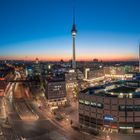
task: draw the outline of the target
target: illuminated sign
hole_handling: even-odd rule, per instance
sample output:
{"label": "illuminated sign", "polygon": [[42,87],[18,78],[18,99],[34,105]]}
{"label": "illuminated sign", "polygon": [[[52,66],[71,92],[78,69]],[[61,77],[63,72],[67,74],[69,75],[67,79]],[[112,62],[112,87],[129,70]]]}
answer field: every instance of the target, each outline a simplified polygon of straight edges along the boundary
{"label": "illuminated sign", "polygon": [[133,127],[125,127],[121,126],[118,128],[123,129],[133,129]]}
{"label": "illuminated sign", "polygon": [[117,128],[117,126],[113,125],[112,124],[112,128]]}
{"label": "illuminated sign", "polygon": [[112,116],[110,115],[105,115],[104,118],[104,120],[109,121],[113,121],[114,120]]}

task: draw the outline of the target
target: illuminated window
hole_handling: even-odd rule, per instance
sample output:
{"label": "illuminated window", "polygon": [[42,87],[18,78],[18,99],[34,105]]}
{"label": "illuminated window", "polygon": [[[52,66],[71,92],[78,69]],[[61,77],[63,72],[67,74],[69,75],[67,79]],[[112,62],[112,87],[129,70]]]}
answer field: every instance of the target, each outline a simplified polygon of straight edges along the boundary
{"label": "illuminated window", "polygon": [[126,105],[126,106],[124,105],[120,105],[119,108],[120,111],[140,111],[140,105]]}

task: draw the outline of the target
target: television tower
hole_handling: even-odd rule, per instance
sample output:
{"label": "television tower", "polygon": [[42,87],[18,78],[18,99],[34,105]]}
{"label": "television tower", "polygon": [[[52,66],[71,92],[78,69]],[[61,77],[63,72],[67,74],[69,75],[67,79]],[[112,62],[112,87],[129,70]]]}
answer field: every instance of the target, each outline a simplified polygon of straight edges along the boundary
{"label": "television tower", "polygon": [[76,69],[76,58],[75,45],[75,41],[77,32],[76,28],[75,19],[75,10],[73,7],[73,23],[71,32],[73,41],[73,51],[72,64],[72,68],[75,69]]}

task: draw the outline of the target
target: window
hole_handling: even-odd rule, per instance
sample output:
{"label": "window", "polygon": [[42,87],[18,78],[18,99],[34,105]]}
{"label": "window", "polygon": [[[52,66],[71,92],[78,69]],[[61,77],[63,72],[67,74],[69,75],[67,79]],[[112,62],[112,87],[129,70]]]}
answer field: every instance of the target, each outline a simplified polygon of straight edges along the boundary
{"label": "window", "polygon": [[92,107],[103,108],[103,104],[101,103],[92,102],[85,100],[79,100],[80,105],[81,104],[84,104],[88,106],[90,106],[91,104]]}
{"label": "window", "polygon": [[89,101],[85,101],[86,106],[87,105],[90,105],[90,102]]}
{"label": "window", "polygon": [[120,105],[119,108],[120,111],[140,111],[140,105]]}

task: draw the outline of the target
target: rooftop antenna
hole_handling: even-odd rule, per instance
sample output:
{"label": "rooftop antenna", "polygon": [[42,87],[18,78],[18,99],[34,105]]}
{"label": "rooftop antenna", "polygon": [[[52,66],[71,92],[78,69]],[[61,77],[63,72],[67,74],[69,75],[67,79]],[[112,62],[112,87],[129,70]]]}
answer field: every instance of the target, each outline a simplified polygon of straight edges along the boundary
{"label": "rooftop antenna", "polygon": [[73,25],[75,25],[75,7],[73,7]]}
{"label": "rooftop antenna", "polygon": [[75,25],[75,8],[76,0],[73,0],[73,25]]}

